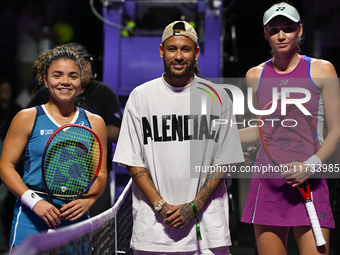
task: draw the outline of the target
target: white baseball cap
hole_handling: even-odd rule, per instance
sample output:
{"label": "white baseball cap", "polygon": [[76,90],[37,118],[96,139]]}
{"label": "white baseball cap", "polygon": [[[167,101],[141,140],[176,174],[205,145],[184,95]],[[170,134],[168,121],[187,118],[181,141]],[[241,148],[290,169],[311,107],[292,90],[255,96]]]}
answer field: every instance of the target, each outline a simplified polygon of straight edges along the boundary
{"label": "white baseball cap", "polygon": [[284,16],[291,20],[295,22],[299,22],[300,20],[300,16],[296,9],[292,6],[286,3],[280,3],[274,5],[265,12],[263,18],[263,25],[265,25],[271,20],[275,17],[280,15],[283,16]]}
{"label": "white baseball cap", "polygon": [[[175,21],[167,26],[164,30],[162,37],[162,43],[167,39],[173,36],[177,36],[179,35],[188,37],[190,39],[197,44],[198,39],[197,34],[195,30],[188,22],[184,21]],[[183,27],[183,31],[177,29],[173,29],[174,26],[179,23],[182,23]]]}

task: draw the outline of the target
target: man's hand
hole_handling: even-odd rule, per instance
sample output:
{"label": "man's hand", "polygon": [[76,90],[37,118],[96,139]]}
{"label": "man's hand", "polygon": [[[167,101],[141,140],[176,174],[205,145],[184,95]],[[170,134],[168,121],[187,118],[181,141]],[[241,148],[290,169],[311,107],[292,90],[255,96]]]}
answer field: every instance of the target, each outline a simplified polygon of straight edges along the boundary
{"label": "man's hand", "polygon": [[173,208],[177,207],[176,208],[179,206],[170,205],[172,204],[165,203],[162,208],[159,212],[163,218],[164,219],[165,219],[170,216],[167,212],[173,210]]}
{"label": "man's hand", "polygon": [[[189,203],[185,203],[185,204],[175,206],[171,206],[169,210],[165,211],[168,216],[169,217],[164,218],[164,222],[171,228],[176,229],[181,229],[188,225],[195,217],[194,212],[190,204]],[[162,210],[163,212],[163,207]]]}
{"label": "man's hand", "polygon": [[245,163],[244,161],[243,165],[248,166],[249,166],[253,165],[254,161],[255,161],[258,149],[258,146],[256,145],[249,145],[244,152]]}

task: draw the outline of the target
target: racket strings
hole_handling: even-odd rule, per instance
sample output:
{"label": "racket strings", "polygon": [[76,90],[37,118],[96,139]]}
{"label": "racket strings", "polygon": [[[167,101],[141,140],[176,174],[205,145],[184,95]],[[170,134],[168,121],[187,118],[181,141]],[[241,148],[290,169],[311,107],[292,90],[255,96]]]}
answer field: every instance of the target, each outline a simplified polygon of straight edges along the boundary
{"label": "racket strings", "polygon": [[66,130],[61,131],[56,134],[51,141],[49,146],[46,152],[44,166],[44,173],[47,186],[51,193],[56,196],[62,198],[70,199],[77,196],[81,192],[85,190],[91,181],[97,170],[100,160],[100,146],[98,141],[94,135],[89,131],[80,127],[71,127]]}
{"label": "racket strings", "polygon": [[[262,116],[262,119],[264,124],[262,128],[263,138],[266,148],[270,153],[271,157],[279,164],[287,163],[298,160],[299,161],[304,161],[314,153],[315,149],[315,128],[311,116],[305,116],[301,111],[301,110],[294,105],[287,106],[286,111],[286,115],[281,115],[281,104],[279,104],[276,110],[272,115]],[[271,122],[272,119],[276,119],[278,121]]]}

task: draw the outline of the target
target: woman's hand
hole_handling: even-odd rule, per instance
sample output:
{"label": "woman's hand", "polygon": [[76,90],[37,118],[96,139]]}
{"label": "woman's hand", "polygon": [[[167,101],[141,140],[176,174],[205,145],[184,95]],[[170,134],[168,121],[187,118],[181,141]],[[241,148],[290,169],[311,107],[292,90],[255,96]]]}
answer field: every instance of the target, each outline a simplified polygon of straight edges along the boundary
{"label": "woman's hand", "polygon": [[88,212],[92,204],[92,203],[89,202],[88,199],[77,199],[62,205],[61,210],[60,208],[61,217],[63,220],[67,220],[74,221],[78,219]]}
{"label": "woman's hand", "polygon": [[307,180],[312,174],[310,170],[310,167],[302,162],[292,162],[287,164],[283,164],[282,167],[283,169],[287,169],[287,171],[283,172],[281,175],[287,182],[288,185],[292,185],[292,187],[297,187],[299,186]]}
{"label": "woman's hand", "polygon": [[33,210],[40,218],[44,220],[44,221],[51,229],[55,228],[59,226],[61,221],[61,214],[57,208],[52,204],[46,201],[42,200],[40,200],[33,208]]}

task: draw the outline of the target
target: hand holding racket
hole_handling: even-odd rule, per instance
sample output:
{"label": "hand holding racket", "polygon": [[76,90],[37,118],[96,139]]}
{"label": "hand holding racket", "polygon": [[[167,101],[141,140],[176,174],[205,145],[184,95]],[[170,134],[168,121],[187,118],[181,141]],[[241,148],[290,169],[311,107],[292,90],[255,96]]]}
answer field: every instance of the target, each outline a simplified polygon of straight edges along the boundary
{"label": "hand holding racket", "polygon": [[88,191],[98,175],[102,161],[102,145],[99,136],[91,129],[80,125],[72,124],[68,124],[59,128],[52,134],[45,147],[42,159],[42,174],[45,187],[50,204],[53,198],[68,202],[86,195]]}
{"label": "hand holding racket", "polygon": [[[311,116],[305,115],[301,111],[296,105],[291,104],[287,106],[286,115],[281,115],[281,99],[279,99],[276,110],[272,114],[261,116],[260,135],[262,144],[265,151],[268,156],[275,165],[280,167],[283,164],[295,161],[304,162],[316,153],[318,148],[318,142],[314,123]],[[307,212],[311,223],[317,246],[321,246],[327,243],[326,242],[323,236],[312,199],[309,180],[307,178],[306,182],[298,187],[303,196]],[[270,109],[272,105],[272,101],[264,107],[264,110]]]}

